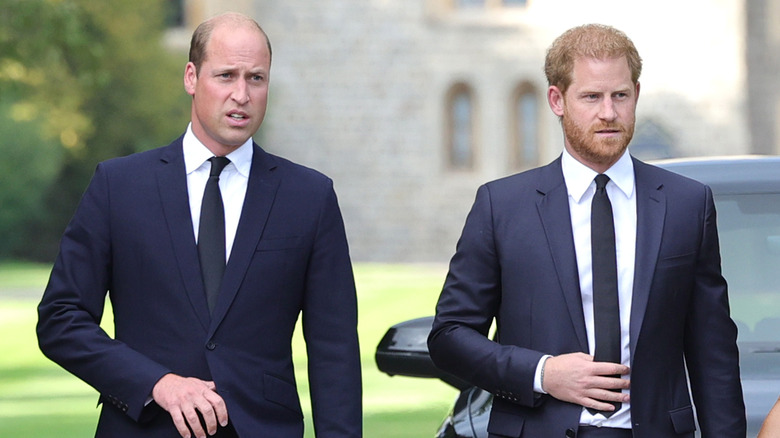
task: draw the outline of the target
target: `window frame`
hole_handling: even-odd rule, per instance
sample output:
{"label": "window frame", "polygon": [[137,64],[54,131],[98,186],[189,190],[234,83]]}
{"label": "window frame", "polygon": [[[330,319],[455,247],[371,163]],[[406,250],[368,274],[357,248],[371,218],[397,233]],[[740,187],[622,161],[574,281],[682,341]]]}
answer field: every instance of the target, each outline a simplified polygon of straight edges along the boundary
{"label": "window frame", "polygon": [[[518,84],[511,95],[509,115],[509,163],[513,169],[526,169],[538,166],[541,162],[541,155],[544,148],[542,134],[543,127],[542,114],[543,99],[538,87],[528,81],[523,81]],[[525,143],[528,137],[522,130],[527,124],[521,107],[523,98],[530,96],[534,99],[533,113],[534,143],[534,157],[529,157],[526,153],[529,147]]]}
{"label": "window frame", "polygon": [[[444,115],[444,144],[446,168],[450,170],[474,170],[476,163],[476,115],[477,111],[476,96],[473,88],[467,82],[459,81],[448,87],[445,98]],[[457,100],[461,97],[466,97],[468,104],[467,124],[461,128],[466,129],[467,143],[466,151],[468,156],[464,160],[458,157],[460,149],[456,143],[459,134]]]}

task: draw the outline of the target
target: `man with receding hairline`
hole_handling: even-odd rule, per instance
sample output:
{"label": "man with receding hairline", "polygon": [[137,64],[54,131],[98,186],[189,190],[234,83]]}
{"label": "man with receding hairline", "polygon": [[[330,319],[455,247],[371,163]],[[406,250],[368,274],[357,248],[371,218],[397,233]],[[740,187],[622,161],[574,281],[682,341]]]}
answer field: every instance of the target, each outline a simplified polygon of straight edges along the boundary
{"label": "man with receding hairline", "polygon": [[[494,394],[488,432],[490,437],[667,438],[694,437],[697,420],[703,438],[744,438],[747,430],[739,374],[736,327],[729,315],[726,283],[721,274],[715,208],[709,187],[634,159],[627,151],[634,129],[642,62],[634,45],[623,33],[609,26],[587,25],[565,31],[550,47],[545,61],[549,106],[561,122],[565,141],[562,155],[551,164],[481,186],[468,217],[439,300],[428,345],[436,366]],[[487,334],[495,318],[497,330],[495,343]]]}
{"label": "man with receding hairline", "polygon": [[[59,254],[39,308],[38,334],[40,347],[47,356],[95,388],[103,405],[96,433],[97,437],[302,437],[304,428],[291,355],[291,337],[300,314],[308,355],[309,383],[315,432],[318,437],[362,437],[361,378],[357,332],[356,294],[344,227],[332,181],[324,175],[266,152],[251,140],[265,117],[271,66],[271,46],[266,34],[252,18],[229,12],[206,21],[195,30],[184,75],[184,89],[192,96],[191,122],[185,133],[169,146],[100,163],[63,237]],[[116,338],[110,338],[99,327],[107,292],[112,302]]]}

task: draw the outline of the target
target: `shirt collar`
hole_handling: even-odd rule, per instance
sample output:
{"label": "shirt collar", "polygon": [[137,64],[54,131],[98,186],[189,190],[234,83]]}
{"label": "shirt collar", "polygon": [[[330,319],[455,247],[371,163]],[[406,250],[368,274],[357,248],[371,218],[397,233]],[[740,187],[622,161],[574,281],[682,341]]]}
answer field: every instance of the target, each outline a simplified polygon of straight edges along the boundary
{"label": "shirt collar", "polygon": [[[183,139],[183,152],[186,172],[188,175],[204,165],[205,162],[215,155],[193,134],[190,122]],[[248,178],[251,166],[253,151],[253,141],[250,137],[246,142],[227,156],[240,174]]]}
{"label": "shirt collar", "polygon": [[[598,173],[578,161],[564,148],[562,156],[562,168],[565,181],[569,195],[579,204],[585,194],[592,185],[595,187],[594,179]],[[635,184],[633,163],[627,149],[619,160],[608,169],[605,173],[610,179],[625,196],[629,199],[633,194]]]}

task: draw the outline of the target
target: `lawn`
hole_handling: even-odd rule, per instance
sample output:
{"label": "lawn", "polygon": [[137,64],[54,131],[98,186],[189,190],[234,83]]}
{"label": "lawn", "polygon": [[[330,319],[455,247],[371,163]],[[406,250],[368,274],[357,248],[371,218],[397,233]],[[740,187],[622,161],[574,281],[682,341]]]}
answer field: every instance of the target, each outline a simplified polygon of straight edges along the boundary
{"label": "lawn", "polygon": [[[21,264],[0,264],[0,349],[3,353],[0,357],[0,437],[14,437],[62,438],[91,436],[98,416],[95,391],[42,356],[37,347],[34,330],[37,315],[35,308],[48,276],[48,266]],[[400,437],[431,437],[456,396],[455,390],[436,380],[386,376],[375,368],[374,349],[388,327],[400,321],[432,314],[446,269],[442,266],[356,264],[355,269],[359,303],[359,329],[363,370],[364,396],[364,435],[369,438]],[[302,337],[297,333],[294,342],[294,358],[307,427],[306,438],[314,437],[311,422],[306,374],[306,359]]]}

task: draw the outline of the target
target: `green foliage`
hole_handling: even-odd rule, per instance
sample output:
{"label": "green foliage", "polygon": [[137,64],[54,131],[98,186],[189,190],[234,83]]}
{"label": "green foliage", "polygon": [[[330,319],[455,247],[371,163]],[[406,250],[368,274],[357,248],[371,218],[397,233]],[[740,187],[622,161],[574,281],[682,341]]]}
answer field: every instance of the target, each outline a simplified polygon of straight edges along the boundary
{"label": "green foliage", "polygon": [[189,116],[188,97],[182,88],[182,74],[186,53],[172,53],[162,45],[165,14],[165,0],[135,0],[131,2],[108,2],[89,0],[0,0],[0,75],[0,155],[15,158],[1,169],[7,171],[0,181],[0,239],[0,258],[13,256],[50,262],[56,252],[56,243],[97,163],[106,159],[166,144],[183,131]]}
{"label": "green foliage", "polygon": [[75,2],[38,0],[1,0],[3,13],[0,19],[0,90],[3,94],[12,93],[11,117],[14,122],[36,121],[41,136],[56,139],[68,148],[83,145],[84,137],[92,131],[92,127],[83,107],[86,96],[100,74],[101,41],[103,36],[83,10]]}
{"label": "green foliage", "polygon": [[58,171],[63,154],[60,146],[53,140],[42,136],[35,123],[28,121],[14,122],[11,116],[11,106],[2,101],[0,105],[0,131],[3,139],[0,144],[0,207],[0,254],[7,254],[24,245],[26,241],[24,234],[17,231],[24,228],[32,213],[45,210],[44,193],[52,183]]}

